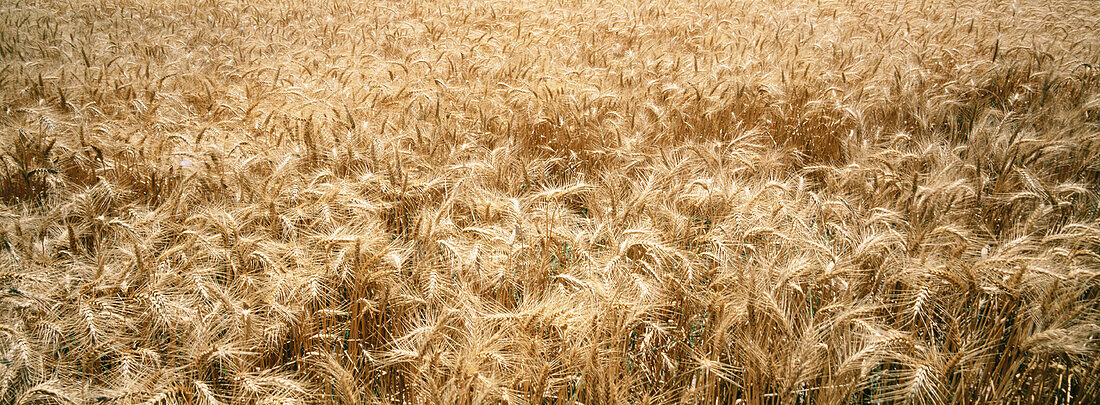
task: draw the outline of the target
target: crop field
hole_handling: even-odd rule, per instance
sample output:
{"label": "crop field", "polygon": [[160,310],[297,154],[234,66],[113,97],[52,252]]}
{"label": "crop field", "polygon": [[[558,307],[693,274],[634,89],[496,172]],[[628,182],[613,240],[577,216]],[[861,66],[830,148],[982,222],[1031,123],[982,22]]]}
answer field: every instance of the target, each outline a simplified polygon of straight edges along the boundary
{"label": "crop field", "polygon": [[1090,404],[1100,402],[1100,1],[574,0],[254,0],[7,0],[0,2],[0,404],[1024,404]]}

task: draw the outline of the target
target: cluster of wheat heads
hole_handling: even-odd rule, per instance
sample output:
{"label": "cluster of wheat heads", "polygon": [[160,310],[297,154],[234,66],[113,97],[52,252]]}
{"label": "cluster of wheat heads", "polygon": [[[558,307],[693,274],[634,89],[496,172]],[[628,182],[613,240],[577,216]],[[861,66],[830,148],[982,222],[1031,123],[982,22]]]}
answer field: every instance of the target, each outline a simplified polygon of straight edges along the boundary
{"label": "cluster of wheat heads", "polygon": [[1100,399],[1100,10],[1096,2],[878,1],[395,1],[98,1],[12,0],[0,7],[0,404],[497,403],[784,403],[1091,403]]}

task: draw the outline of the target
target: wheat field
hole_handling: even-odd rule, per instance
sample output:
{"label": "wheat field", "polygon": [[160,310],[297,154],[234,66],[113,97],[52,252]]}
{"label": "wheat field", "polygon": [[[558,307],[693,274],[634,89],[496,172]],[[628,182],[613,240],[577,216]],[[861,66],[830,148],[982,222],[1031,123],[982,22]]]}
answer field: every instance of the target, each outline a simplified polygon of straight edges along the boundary
{"label": "wheat field", "polygon": [[983,403],[1086,404],[1100,401],[1100,5],[1089,1],[707,1],[471,0],[339,1],[7,0],[0,8],[0,404],[962,404]]}

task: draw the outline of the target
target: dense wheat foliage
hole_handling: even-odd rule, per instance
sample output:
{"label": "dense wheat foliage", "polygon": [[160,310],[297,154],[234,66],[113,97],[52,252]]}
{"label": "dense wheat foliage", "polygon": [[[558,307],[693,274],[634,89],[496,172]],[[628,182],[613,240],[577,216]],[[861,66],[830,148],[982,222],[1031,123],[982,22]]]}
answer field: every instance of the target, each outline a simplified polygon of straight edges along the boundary
{"label": "dense wheat foliage", "polygon": [[358,404],[362,403],[647,404],[1097,403],[1100,389],[1100,3],[1071,1],[610,1],[459,0],[343,1],[7,0],[0,10],[0,404]]}

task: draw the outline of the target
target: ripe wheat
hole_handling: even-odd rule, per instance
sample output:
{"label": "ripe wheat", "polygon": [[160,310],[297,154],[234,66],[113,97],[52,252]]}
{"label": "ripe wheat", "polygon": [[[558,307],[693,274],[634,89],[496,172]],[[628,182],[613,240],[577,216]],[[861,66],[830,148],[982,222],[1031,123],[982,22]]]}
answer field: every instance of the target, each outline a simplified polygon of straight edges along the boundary
{"label": "ripe wheat", "polygon": [[0,404],[458,403],[561,404],[771,403],[794,404],[1096,403],[1100,396],[1100,4],[1081,1],[681,1],[278,1],[15,0],[0,7]]}

